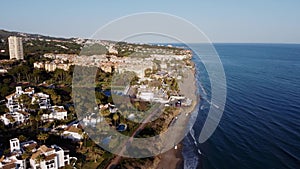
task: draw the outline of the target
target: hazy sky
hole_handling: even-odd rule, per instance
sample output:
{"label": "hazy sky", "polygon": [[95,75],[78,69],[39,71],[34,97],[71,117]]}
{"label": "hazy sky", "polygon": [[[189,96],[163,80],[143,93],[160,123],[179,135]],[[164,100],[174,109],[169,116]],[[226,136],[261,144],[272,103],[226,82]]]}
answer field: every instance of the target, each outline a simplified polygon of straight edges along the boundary
{"label": "hazy sky", "polygon": [[149,1],[143,0],[108,0],[104,1],[98,0],[21,0],[7,0],[1,2],[0,29],[4,29],[32,33],[38,33],[46,35],[68,37],[90,37],[96,30],[110,21],[126,15],[141,12],[163,12],[182,17],[193,23],[203,31],[209,38],[213,42],[256,42],[287,43],[300,43],[300,0],[208,0],[204,1],[200,0],[184,0],[153,0]]}

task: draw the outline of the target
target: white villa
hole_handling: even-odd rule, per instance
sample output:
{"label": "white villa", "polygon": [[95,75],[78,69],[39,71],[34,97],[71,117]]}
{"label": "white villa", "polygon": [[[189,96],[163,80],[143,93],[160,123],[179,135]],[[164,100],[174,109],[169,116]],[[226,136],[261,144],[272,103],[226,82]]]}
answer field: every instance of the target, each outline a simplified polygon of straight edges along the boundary
{"label": "white villa", "polygon": [[55,119],[58,120],[62,120],[67,119],[67,112],[64,108],[63,106],[52,106],[51,109],[52,112],[49,114],[43,114],[42,116],[42,120],[47,120],[51,121]]}
{"label": "white villa", "polygon": [[79,141],[83,139],[83,133],[82,128],[78,125],[80,124],[74,124],[70,126],[65,126],[64,129],[65,130],[62,134],[63,138],[67,139],[71,139],[73,141]]}
{"label": "white villa", "polygon": [[50,96],[47,94],[41,93],[37,93],[35,94],[34,94],[32,99],[32,103],[37,102],[38,102],[40,109],[47,109],[51,108],[50,100]]}
{"label": "white villa", "polygon": [[17,99],[23,94],[25,94],[31,97],[34,93],[34,89],[32,88],[26,88],[23,92],[22,87],[18,86],[16,88],[16,92],[11,94],[7,96],[6,95],[7,103],[6,105],[10,112],[19,111],[23,110],[21,108],[22,105],[19,104]]}
{"label": "white villa", "polygon": [[86,126],[90,126],[95,127],[97,123],[99,123],[103,121],[104,119],[103,117],[99,117],[97,114],[93,113],[90,115],[89,115],[82,119],[82,123]]}
{"label": "white villa", "polygon": [[[34,141],[33,140],[21,143],[19,141],[17,138],[14,138],[10,140],[10,147],[11,151],[10,156],[5,157],[4,155],[0,160],[0,168],[7,169],[16,169],[14,168],[23,169],[29,168],[36,169],[38,168],[43,169],[57,169],[65,166],[69,164],[70,164],[69,150],[64,150],[60,147],[56,145],[52,145],[50,148],[45,145],[38,147],[36,142]],[[25,149],[29,148],[32,154],[29,159],[22,159],[22,154],[27,150]]]}
{"label": "white villa", "polygon": [[[36,168],[45,169],[57,169],[69,164],[70,162],[70,158],[68,152],[70,151],[65,151],[60,147],[56,145],[52,145],[51,147],[48,147],[44,145],[41,145],[37,150],[31,157],[30,160],[30,165],[32,169],[38,169]],[[43,160],[38,160],[39,156],[43,156],[44,157]]]}
{"label": "white villa", "polygon": [[16,112],[4,114],[5,115],[0,116],[0,118],[4,123],[6,126],[15,122],[19,123],[23,123],[27,120],[29,119],[30,114],[26,112],[22,111],[16,111]]}

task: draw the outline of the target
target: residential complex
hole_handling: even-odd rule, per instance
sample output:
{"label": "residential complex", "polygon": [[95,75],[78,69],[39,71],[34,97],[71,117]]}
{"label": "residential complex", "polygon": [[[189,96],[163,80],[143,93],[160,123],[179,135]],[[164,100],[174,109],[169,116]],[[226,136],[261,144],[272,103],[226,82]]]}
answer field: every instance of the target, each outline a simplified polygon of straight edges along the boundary
{"label": "residential complex", "polygon": [[20,124],[28,120],[30,116],[28,107],[25,106],[24,100],[26,100],[20,96],[25,96],[25,98],[29,99],[30,104],[37,104],[40,110],[47,110],[49,113],[42,114],[41,119],[42,120],[44,121],[63,120],[67,119],[67,112],[64,108],[63,106],[52,106],[50,102],[50,96],[47,94],[41,92],[37,93],[36,94],[34,88],[29,87],[24,90],[23,90],[21,86],[17,86],[16,89],[15,93],[13,93],[7,96],[6,97],[7,103],[6,101],[6,106],[8,109],[10,111],[0,117],[0,119],[6,126],[12,124]]}

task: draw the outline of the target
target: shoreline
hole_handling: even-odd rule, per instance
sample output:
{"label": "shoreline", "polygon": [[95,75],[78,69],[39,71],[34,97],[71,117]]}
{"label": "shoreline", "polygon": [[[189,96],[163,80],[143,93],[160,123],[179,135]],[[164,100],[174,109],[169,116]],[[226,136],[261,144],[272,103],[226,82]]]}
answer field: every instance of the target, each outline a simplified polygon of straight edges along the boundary
{"label": "shoreline", "polygon": [[[189,118],[185,119],[184,124],[185,122],[185,127],[179,132],[184,135],[184,131],[187,130],[188,124],[190,120],[190,114],[194,112],[195,111],[200,100],[200,96],[197,91],[197,87],[195,73],[195,68],[191,69],[186,70],[188,71],[187,76],[188,74],[187,80],[183,82],[180,82],[179,87],[180,85],[180,90],[187,96],[185,97],[192,99],[192,105],[188,107],[185,107],[181,108],[180,113],[189,114]],[[184,167],[184,163],[183,148],[184,144],[182,139],[181,142],[177,144],[177,148],[176,150],[173,148],[164,153],[160,155],[159,154],[160,160],[156,168],[161,169],[165,168],[172,169],[183,169]]]}

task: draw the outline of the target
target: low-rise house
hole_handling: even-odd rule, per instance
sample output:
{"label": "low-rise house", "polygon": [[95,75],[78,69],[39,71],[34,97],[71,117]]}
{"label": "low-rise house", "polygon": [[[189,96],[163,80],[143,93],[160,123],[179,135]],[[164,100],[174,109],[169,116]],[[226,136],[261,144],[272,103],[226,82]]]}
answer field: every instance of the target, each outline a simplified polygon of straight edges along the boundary
{"label": "low-rise house", "polygon": [[26,112],[22,111],[17,111],[13,112],[10,112],[5,114],[1,116],[0,115],[0,119],[6,126],[16,124],[21,124],[25,122],[29,119],[30,114]]}
{"label": "low-rise house", "polygon": [[58,120],[63,120],[67,119],[67,112],[64,108],[63,106],[52,106],[51,111],[51,113],[49,114],[43,114],[42,116],[42,120],[47,120],[51,121],[55,119]]}
{"label": "low-rise house", "polygon": [[9,110],[11,112],[18,111],[16,110],[21,110],[21,108],[17,101],[18,95],[15,93],[13,93],[11,94],[7,96],[6,95],[6,99],[7,101],[6,106]]}
{"label": "low-rise house", "polygon": [[26,88],[23,92],[22,94],[25,94],[29,96],[32,96],[35,92],[34,88],[28,87],[30,88]]}
{"label": "low-rise house", "polygon": [[7,126],[13,123],[14,123],[11,118],[8,118],[5,113],[4,115],[0,116],[0,119],[4,124],[5,125]]}
{"label": "low-rise house", "polygon": [[45,64],[42,62],[34,62],[34,68],[41,69],[45,68]]}
{"label": "low-rise house", "polygon": [[57,69],[61,69],[65,71],[68,71],[70,68],[70,64],[66,64],[62,63],[61,64],[57,64],[56,67]]}
{"label": "low-rise house", "polygon": [[99,123],[103,121],[104,119],[105,118],[101,117],[94,113],[90,114],[92,115],[86,116],[86,117],[82,119],[82,123],[86,126],[90,126],[95,127],[97,123]]}
{"label": "low-rise house", "polygon": [[81,126],[78,125],[80,124],[74,124],[70,126],[64,129],[66,130],[62,133],[62,136],[66,139],[71,139],[73,141],[79,141],[83,139],[83,131],[81,127]]}
{"label": "low-rise house", "polygon": [[0,74],[5,74],[9,72],[5,69],[1,68],[0,68]]}
{"label": "low-rise house", "polygon": [[12,153],[12,154],[8,156],[4,159],[0,160],[0,168],[3,169],[26,169],[28,168],[26,162],[26,160],[21,158],[20,159],[20,155],[15,153]]}
{"label": "low-rise house", "polygon": [[55,63],[51,62],[46,62],[45,65],[45,70],[49,72],[52,72],[56,70],[57,66]]}
{"label": "low-rise house", "polygon": [[20,143],[22,150],[26,152],[26,151],[31,152],[36,152],[37,149],[36,149],[38,145],[36,141],[32,140],[31,140],[29,141],[28,141]]}
{"label": "low-rise house", "polygon": [[34,96],[32,100],[32,103],[37,102],[38,102],[40,109],[49,109],[51,108],[50,97],[49,95],[42,93],[37,93],[35,94],[34,95]]}

